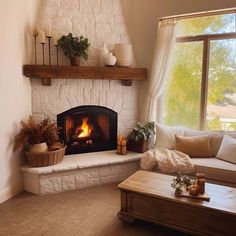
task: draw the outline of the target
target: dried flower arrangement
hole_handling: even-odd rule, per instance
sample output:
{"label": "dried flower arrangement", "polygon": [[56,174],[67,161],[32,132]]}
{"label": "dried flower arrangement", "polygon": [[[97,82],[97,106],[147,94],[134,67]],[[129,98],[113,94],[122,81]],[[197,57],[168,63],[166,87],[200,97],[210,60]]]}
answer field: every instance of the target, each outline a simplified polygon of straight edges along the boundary
{"label": "dried flower arrangement", "polygon": [[45,119],[38,123],[36,122],[32,116],[29,116],[28,120],[26,121],[21,121],[21,129],[19,133],[15,136],[14,145],[14,150],[20,149],[23,148],[27,151],[35,144],[46,142],[48,146],[49,147],[59,141],[58,130],[56,123],[48,119]]}
{"label": "dried flower arrangement", "polygon": [[178,195],[182,193],[185,189],[193,183],[193,179],[192,181],[188,176],[184,175],[181,175],[181,173],[178,173],[176,178],[173,178],[173,179],[171,183],[171,187],[175,189],[175,194]]}

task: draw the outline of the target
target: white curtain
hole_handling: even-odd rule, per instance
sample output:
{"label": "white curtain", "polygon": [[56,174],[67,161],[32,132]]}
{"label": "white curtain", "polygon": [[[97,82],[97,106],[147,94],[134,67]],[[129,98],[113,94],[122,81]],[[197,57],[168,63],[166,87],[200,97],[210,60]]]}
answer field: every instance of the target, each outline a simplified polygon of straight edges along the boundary
{"label": "white curtain", "polygon": [[177,19],[167,19],[159,22],[158,27],[158,34],[157,38],[152,66],[148,87],[148,91],[146,99],[146,112],[145,117],[146,121],[159,121],[158,116],[161,115],[157,111],[160,107],[158,109],[157,103],[163,90],[165,83],[168,78],[168,73],[170,69],[171,61],[173,56],[174,46],[176,41],[176,37]]}

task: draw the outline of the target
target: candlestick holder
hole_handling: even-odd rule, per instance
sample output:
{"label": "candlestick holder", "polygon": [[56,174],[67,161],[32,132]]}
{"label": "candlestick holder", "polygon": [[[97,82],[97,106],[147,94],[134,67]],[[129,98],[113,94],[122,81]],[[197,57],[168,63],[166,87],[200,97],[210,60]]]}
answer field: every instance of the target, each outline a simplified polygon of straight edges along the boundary
{"label": "candlestick holder", "polygon": [[35,53],[35,64],[37,64],[37,38],[38,34],[34,34],[34,39]]}
{"label": "candlestick holder", "polygon": [[51,45],[51,39],[52,37],[51,36],[47,36],[48,40],[48,50],[49,56],[48,54],[49,61],[49,65],[51,65],[51,48],[50,43]]}
{"label": "candlestick holder", "polygon": [[58,47],[60,46],[56,45],[55,44],[56,50],[56,65],[59,66],[58,52]]}
{"label": "candlestick holder", "polygon": [[42,52],[43,56],[42,60],[43,58],[43,65],[45,65],[45,57],[44,53],[45,43],[41,43],[42,47]]}

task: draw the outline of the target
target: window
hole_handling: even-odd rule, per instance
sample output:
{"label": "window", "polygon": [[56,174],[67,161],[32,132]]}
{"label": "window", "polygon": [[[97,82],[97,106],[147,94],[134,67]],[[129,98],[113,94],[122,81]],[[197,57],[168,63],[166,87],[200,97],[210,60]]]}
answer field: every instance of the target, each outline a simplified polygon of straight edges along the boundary
{"label": "window", "polygon": [[184,125],[191,128],[211,130],[236,130],[236,19],[235,14],[220,15],[187,19],[180,20],[178,27],[178,34],[170,76],[162,98],[162,117],[163,123],[170,125]]}

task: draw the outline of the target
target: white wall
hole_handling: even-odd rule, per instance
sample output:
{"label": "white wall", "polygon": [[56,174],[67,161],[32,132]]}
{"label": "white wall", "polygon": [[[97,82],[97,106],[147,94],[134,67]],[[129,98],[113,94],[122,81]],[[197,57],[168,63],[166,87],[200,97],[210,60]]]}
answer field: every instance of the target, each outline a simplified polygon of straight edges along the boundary
{"label": "white wall", "polygon": [[[141,67],[147,67],[150,71],[157,34],[157,22],[160,17],[183,14],[198,12],[236,7],[236,1],[228,0],[203,0],[201,1],[193,0],[129,0],[121,0],[127,24],[130,37],[134,48],[137,65]],[[140,112],[140,119],[143,120],[143,113],[144,101],[143,97],[145,96],[147,82],[142,82],[140,88],[139,97],[141,98],[139,102]]]}
{"label": "white wall", "polygon": [[22,190],[22,179],[20,174],[19,167],[22,157],[19,153],[13,153],[12,148],[12,141],[18,129],[19,121],[28,116],[31,112],[31,90],[30,81],[22,76],[22,65],[27,62],[30,63],[32,43],[31,32],[34,19],[36,6],[37,1],[29,0],[0,0],[0,27],[1,31],[0,42],[0,120],[0,202],[6,200]]}

